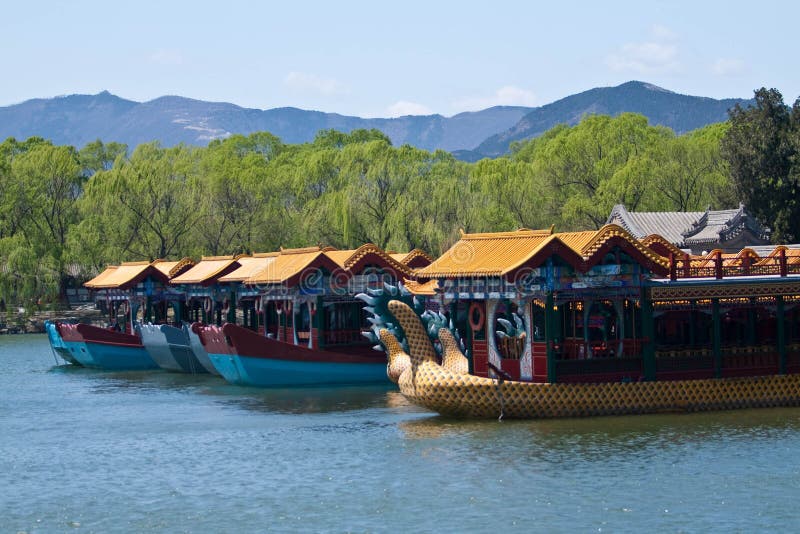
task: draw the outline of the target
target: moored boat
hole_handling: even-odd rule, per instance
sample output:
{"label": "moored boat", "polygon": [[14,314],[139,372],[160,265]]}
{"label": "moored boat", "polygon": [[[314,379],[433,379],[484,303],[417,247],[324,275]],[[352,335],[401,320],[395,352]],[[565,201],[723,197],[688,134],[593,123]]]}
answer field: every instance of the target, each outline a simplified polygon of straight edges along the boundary
{"label": "moored boat", "polygon": [[388,383],[386,372],[386,359],[382,354],[378,354],[369,347],[360,347],[347,353],[311,349],[305,346],[290,344],[266,337],[241,326],[229,323],[219,327],[214,325],[202,326],[200,335],[215,367],[228,382],[239,385],[265,387],[368,384]]}
{"label": "moored boat", "polygon": [[[373,340],[380,339],[388,355],[390,378],[398,383],[402,393],[413,402],[443,414],[473,417],[557,417],[800,405],[800,250],[776,247],[761,256],[748,248],[734,255],[717,251],[692,257],[655,235],[639,241],[617,225],[608,225],[597,231],[553,234],[552,230],[466,234],[444,255],[416,273],[418,279],[392,292],[373,292],[363,297],[374,314]],[[425,307],[439,310],[435,315],[422,313]]]}
{"label": "moored boat", "polygon": [[77,324],[57,323],[58,330],[71,355],[84,367],[119,371],[157,369],[158,367],[144,348],[138,336],[85,324]]}

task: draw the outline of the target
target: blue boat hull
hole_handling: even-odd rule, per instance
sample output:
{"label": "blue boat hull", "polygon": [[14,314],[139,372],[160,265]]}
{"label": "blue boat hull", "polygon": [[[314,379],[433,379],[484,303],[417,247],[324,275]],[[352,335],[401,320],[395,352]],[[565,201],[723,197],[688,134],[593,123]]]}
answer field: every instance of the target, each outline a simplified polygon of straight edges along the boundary
{"label": "blue boat hull", "polygon": [[238,385],[262,387],[284,387],[330,385],[350,385],[388,383],[385,363],[368,363],[311,362],[227,354],[208,353],[217,371],[229,382]]}
{"label": "blue boat hull", "polygon": [[76,356],[84,366],[98,369],[119,371],[159,369],[158,367],[143,347],[111,345],[86,341],[84,345],[87,352],[75,352]]}

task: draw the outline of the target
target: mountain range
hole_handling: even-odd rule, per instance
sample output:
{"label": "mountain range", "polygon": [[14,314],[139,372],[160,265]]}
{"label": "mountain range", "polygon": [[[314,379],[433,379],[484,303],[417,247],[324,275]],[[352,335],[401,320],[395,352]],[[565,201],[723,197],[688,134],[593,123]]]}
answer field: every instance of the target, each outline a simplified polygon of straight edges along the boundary
{"label": "mountain range", "polygon": [[624,112],[636,112],[647,116],[651,124],[668,126],[678,134],[727,119],[727,110],[738,103],[747,107],[753,100],[739,99],[716,99],[678,94],[644,82],[632,81],[615,87],[595,88],[539,107],[497,106],[474,112],[465,112],[449,117],[434,115],[391,118],[365,118],[287,107],[264,110],[244,108],[230,103],[208,102],[176,96],[166,96],[142,103],[124,99],[105,91],[94,95],[74,95],[32,100],[0,108],[0,140],[11,136],[20,139],[39,135],[57,144],[73,145],[79,148],[96,139],[126,143],[130,147],[157,139],[165,147],[178,144],[203,145],[214,139],[260,131],[269,131],[287,143],[310,142],[320,129],[334,129],[348,132],[360,128],[375,128],[384,132],[395,145],[408,144],[427,150],[440,149],[453,152],[461,159],[472,161],[485,157],[496,157],[507,152],[511,142],[537,136],[560,123],[575,124],[586,114],[618,114]]}

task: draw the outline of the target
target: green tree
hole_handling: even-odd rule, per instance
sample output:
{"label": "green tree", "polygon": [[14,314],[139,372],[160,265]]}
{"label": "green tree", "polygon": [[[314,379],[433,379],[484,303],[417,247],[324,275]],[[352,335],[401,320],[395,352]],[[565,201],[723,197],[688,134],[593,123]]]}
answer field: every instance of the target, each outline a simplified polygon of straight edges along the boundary
{"label": "green tree", "polygon": [[80,204],[84,219],[76,230],[73,244],[84,251],[76,253],[78,258],[87,258],[87,252],[99,255],[107,261],[166,258],[185,254],[189,247],[188,237],[198,220],[199,188],[191,186],[189,178],[195,171],[196,164],[195,149],[182,146],[164,149],[155,142],[138,146],[129,160],[119,158],[111,170],[98,172],[87,183],[86,192]]}
{"label": "green tree", "polygon": [[128,149],[127,145],[115,142],[104,143],[99,139],[89,143],[80,150],[78,155],[84,177],[88,178],[97,172],[110,170],[113,166],[117,158],[125,156]]}
{"label": "green tree", "polygon": [[759,220],[771,228],[773,239],[779,242],[794,242],[800,239],[800,162],[797,157],[800,152],[800,98],[795,103],[793,109],[784,104],[782,94],[775,89],[761,88],[755,92],[755,105],[746,109],[738,105],[729,111],[730,127],[722,141],[722,153],[728,162],[732,179],[739,197]]}
{"label": "green tree", "polygon": [[570,128],[562,128],[535,148],[535,165],[549,183],[553,194],[551,206],[560,213],[560,228],[598,228],[604,223],[614,204],[622,203],[635,209],[643,200],[650,188],[647,176],[642,171],[651,167],[641,160],[648,157],[648,152],[652,145],[674,135],[668,128],[649,126],[645,116],[629,113],[624,113],[615,118],[599,115],[585,117],[578,125]]}
{"label": "green tree", "polygon": [[248,136],[236,135],[222,141],[214,141],[204,150],[198,151],[199,163],[198,171],[189,186],[204,193],[199,199],[200,219],[194,233],[198,254],[221,254],[243,253],[276,248],[285,237],[284,229],[289,223],[281,216],[279,207],[282,188],[276,185],[270,163],[281,154],[285,147],[277,137],[265,132]]}
{"label": "green tree", "polygon": [[66,301],[66,288],[70,278],[66,246],[67,234],[78,218],[76,202],[81,192],[82,181],[76,151],[71,147],[35,142],[32,147],[23,152],[17,152],[10,165],[10,176],[5,185],[5,200],[13,205],[10,212],[16,223],[16,232],[4,245],[8,265],[16,265],[20,272],[30,273],[32,281],[23,285],[30,297],[34,293],[40,296],[48,293],[57,295],[62,301]]}

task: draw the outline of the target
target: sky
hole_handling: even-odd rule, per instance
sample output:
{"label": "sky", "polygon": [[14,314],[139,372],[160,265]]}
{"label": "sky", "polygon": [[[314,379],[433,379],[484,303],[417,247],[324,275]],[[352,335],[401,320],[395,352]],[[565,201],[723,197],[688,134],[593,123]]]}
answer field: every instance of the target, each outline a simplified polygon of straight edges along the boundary
{"label": "sky", "polygon": [[94,94],[104,90],[139,103],[166,95],[232,103],[245,107],[263,109],[287,106],[366,117],[386,117],[437,113],[447,116],[497,105],[539,106],[591,88],[642,80],[678,93],[717,98],[750,98],[759,87],[778,88],[788,105],[800,96],[799,39],[800,2],[761,0],[757,2],[722,1],[518,1],[331,1],[309,2],[141,0],[136,2],[41,1],[0,3],[0,106],[68,94]]}

